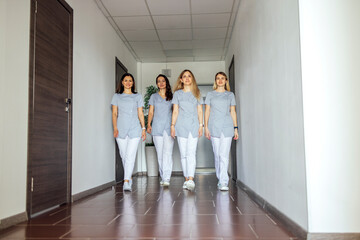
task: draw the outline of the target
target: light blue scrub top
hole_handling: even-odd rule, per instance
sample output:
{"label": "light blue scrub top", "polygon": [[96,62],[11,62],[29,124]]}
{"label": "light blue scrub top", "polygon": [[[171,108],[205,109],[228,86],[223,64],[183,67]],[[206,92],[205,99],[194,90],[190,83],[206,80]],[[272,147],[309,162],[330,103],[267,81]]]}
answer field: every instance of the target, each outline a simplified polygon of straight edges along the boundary
{"label": "light blue scrub top", "polygon": [[115,93],[112,99],[111,105],[117,106],[118,110],[117,127],[119,132],[118,137],[124,139],[127,135],[130,138],[134,138],[141,137],[142,130],[140,122],[138,117],[138,113],[137,109],[144,106],[143,101],[141,94],[127,94],[123,93],[121,94]]}
{"label": "light blue scrub top", "polygon": [[160,93],[156,93],[152,94],[149,101],[149,105],[155,106],[154,107],[154,115],[152,123],[152,133],[150,133],[154,136],[163,136],[163,133],[165,130],[169,137],[170,135],[170,130],[172,114],[172,106],[171,101],[166,101],[166,97],[164,100],[159,94]]}
{"label": "light blue scrub top", "polygon": [[210,106],[210,114],[209,118],[208,127],[211,136],[219,138],[223,132],[224,137],[234,137],[234,128],[233,121],[230,114],[230,106],[236,106],[235,96],[232,92],[226,91],[221,93],[216,91],[208,92],[205,100],[205,104]]}
{"label": "light blue scrub top", "polygon": [[193,96],[192,92],[185,92],[182,90],[178,90],[173,94],[172,104],[178,104],[179,108],[178,118],[176,122],[175,127],[176,136],[179,137],[188,138],[189,133],[191,133],[193,137],[198,137],[199,123],[197,110],[197,106],[203,104],[202,98],[198,100]]}

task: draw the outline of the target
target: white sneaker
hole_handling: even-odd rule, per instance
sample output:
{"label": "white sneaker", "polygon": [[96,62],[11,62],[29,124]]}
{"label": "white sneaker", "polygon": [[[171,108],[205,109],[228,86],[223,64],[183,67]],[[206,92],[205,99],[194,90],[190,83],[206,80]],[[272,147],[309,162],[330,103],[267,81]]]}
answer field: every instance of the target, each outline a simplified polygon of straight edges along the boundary
{"label": "white sneaker", "polygon": [[183,189],[187,189],[187,182],[189,181],[185,181],[183,185]]}
{"label": "white sneaker", "polygon": [[193,191],[195,188],[195,184],[193,180],[188,180],[187,185],[186,183],[186,188],[191,191]]}
{"label": "white sneaker", "polygon": [[161,187],[162,186],[164,185],[164,181],[161,180],[160,183]]}
{"label": "white sneaker", "polygon": [[220,189],[221,187],[221,185],[219,181],[217,184],[217,188]]}
{"label": "white sneaker", "polygon": [[125,191],[130,191],[131,192],[132,191],[130,182],[124,182],[123,189]]}
{"label": "white sneaker", "polygon": [[221,184],[219,189],[222,191],[228,191],[229,189],[229,187],[227,185],[223,184]]}
{"label": "white sneaker", "polygon": [[163,186],[169,186],[170,184],[170,182],[168,181],[164,181],[163,184]]}

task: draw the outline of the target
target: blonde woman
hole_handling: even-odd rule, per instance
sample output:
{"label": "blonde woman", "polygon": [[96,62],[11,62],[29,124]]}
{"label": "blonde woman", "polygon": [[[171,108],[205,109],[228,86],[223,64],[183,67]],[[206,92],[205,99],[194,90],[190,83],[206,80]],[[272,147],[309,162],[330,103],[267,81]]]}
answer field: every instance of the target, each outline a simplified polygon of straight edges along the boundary
{"label": "blonde woman", "polygon": [[209,92],[206,97],[205,104],[205,135],[210,141],[211,139],[214,154],[215,162],[216,175],[219,181],[218,184],[218,188],[222,191],[227,191],[229,178],[227,173],[229,161],[229,156],[232,139],[233,136],[236,141],[238,138],[238,131],[236,111],[235,106],[236,106],[235,97],[233,93],[230,90],[229,82],[225,73],[223,72],[219,72],[215,75],[215,79],[213,87],[214,91]]}
{"label": "blonde woman", "polygon": [[177,137],[180,153],[183,172],[185,180],[183,188],[191,191],[195,189],[195,184],[194,179],[196,164],[196,151],[198,138],[202,136],[203,130],[203,116],[202,105],[203,103],[201,98],[200,91],[196,83],[195,77],[191,71],[186,69],[182,71],[178,78],[174,91],[174,95],[172,100],[173,110],[171,126],[171,135],[173,138]]}

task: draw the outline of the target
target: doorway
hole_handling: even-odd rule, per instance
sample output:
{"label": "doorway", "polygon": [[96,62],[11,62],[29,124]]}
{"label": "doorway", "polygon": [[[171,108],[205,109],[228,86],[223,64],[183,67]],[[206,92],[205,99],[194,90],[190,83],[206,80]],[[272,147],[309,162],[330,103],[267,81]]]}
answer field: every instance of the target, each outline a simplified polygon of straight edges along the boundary
{"label": "doorway", "polygon": [[[236,141],[234,140],[232,140],[230,155],[231,155],[231,177],[235,182],[237,179],[237,167],[236,148]],[[236,95],[235,89],[235,76],[234,61],[234,57],[233,55],[229,68],[229,80],[230,88],[235,95]],[[238,127],[239,125],[239,117],[238,119]],[[239,130],[239,134],[240,136],[240,132]]]}
{"label": "doorway", "polygon": [[[123,181],[124,177],[124,170],[121,157],[120,158],[119,150],[115,139],[115,152],[116,150],[115,173],[116,183]],[[115,90],[120,82],[123,74],[128,72],[127,68],[123,65],[117,57],[115,57],[115,67],[116,71],[115,76]]]}
{"label": "doorway", "polygon": [[72,93],[72,56],[73,26],[73,9],[63,0],[31,0],[30,54],[29,87],[28,167],[27,183],[27,210],[29,217],[71,201],[71,155],[72,109],[71,105]]}

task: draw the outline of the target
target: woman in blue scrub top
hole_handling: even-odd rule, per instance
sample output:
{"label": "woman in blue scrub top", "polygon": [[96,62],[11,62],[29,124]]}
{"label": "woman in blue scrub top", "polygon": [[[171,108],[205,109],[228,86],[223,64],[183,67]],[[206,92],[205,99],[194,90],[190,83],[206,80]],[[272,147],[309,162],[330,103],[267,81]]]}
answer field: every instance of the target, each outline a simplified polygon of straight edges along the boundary
{"label": "woman in blue scrub top", "polygon": [[181,159],[181,163],[185,179],[183,189],[194,190],[195,186],[194,179],[196,164],[196,151],[198,138],[202,136],[203,130],[203,121],[202,100],[198,86],[197,86],[195,78],[193,74],[190,70],[183,70],[179,76],[174,90],[174,94],[172,102],[173,106],[173,110],[171,126],[171,135],[173,138],[177,136]]}
{"label": "woman in blue scrub top", "polygon": [[113,134],[117,142],[124,169],[124,180],[123,191],[132,191],[132,175],[135,162],[137,149],[141,137],[144,142],[146,136],[143,109],[143,99],[141,95],[135,92],[135,84],[134,77],[129,73],[125,73],[121,79],[111,102],[112,108],[112,112]]}
{"label": "woman in blue scrub top", "polygon": [[211,139],[214,154],[215,162],[216,175],[219,181],[218,184],[218,188],[223,191],[227,191],[229,178],[227,173],[229,161],[229,156],[232,139],[238,140],[238,131],[236,111],[235,106],[236,106],[235,97],[233,93],[230,90],[229,82],[225,73],[223,72],[218,72],[215,76],[215,81],[213,87],[214,91],[209,92],[206,97],[205,104],[205,135],[210,141]]}
{"label": "woman in blue scrub top", "polygon": [[149,109],[147,131],[150,134],[152,134],[154,143],[157,153],[159,168],[160,176],[161,178],[160,185],[166,186],[170,186],[170,177],[171,177],[173,161],[172,156],[174,141],[170,134],[170,129],[172,113],[172,106],[171,101],[173,97],[170,84],[168,79],[165,75],[159,74],[156,79],[156,84],[159,90],[159,91],[151,96],[149,102]]}

